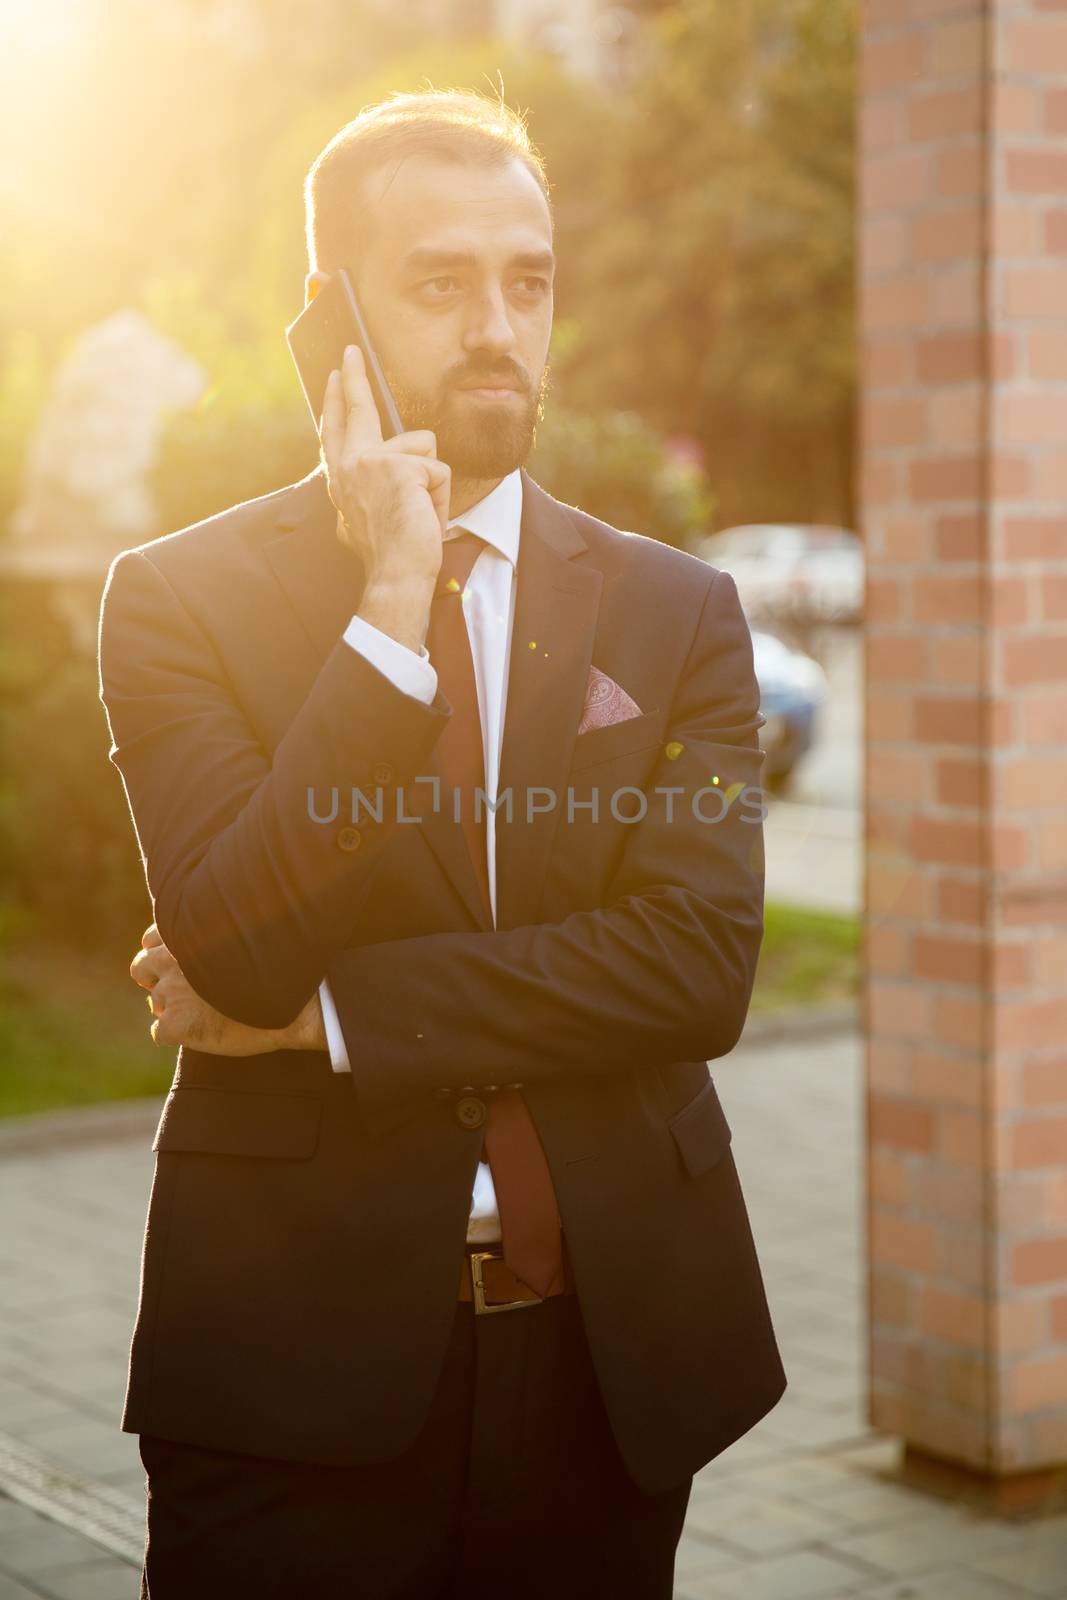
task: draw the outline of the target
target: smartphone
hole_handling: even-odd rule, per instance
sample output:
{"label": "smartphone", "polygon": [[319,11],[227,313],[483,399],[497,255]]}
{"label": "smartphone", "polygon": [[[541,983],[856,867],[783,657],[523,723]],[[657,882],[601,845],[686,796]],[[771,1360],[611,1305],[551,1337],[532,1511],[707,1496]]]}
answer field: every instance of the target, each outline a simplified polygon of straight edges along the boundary
{"label": "smartphone", "polygon": [[349,344],[356,344],[362,349],[368,378],[380,417],[383,438],[388,439],[405,431],[398,409],[390,391],[351,283],[344,269],[338,269],[286,330],[287,341],[318,433],[323,412],[326,387],[331,370],[341,370],[344,351]]}

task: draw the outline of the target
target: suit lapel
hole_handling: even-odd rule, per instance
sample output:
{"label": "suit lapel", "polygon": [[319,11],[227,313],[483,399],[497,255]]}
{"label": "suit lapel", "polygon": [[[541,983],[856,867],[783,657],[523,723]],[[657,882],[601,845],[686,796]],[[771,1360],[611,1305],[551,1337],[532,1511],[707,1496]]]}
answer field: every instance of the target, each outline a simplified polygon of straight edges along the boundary
{"label": "suit lapel", "polygon": [[[567,508],[547,494],[523,471],[523,503],[500,784],[500,791],[512,788],[514,813],[510,824],[501,810],[496,829],[497,924],[501,929],[536,920],[550,851],[566,796],[566,780],[583,706],[594,640],[601,585],[601,571],[574,560],[588,548]],[[284,592],[299,617],[310,645],[309,664],[317,673],[359,606],[365,581],[361,562],[336,536],[336,515],[320,469],[298,484],[277,524],[281,532],[263,548]],[[419,829],[480,929],[489,927],[462,829],[453,819],[452,791],[441,779],[435,754],[418,776],[439,779],[440,805],[434,810],[431,784],[418,785],[411,809],[423,818]],[[526,820],[528,790],[546,789],[556,798],[553,809]]]}
{"label": "suit lapel", "polygon": [[[566,807],[566,781],[583,707],[593,647],[602,579],[599,570],[574,560],[588,548],[567,508],[534,483],[523,470],[523,504],[500,785],[500,792],[512,789],[513,819],[509,824],[499,812],[496,831],[497,921],[500,928],[517,926],[537,919],[549,855],[561,811]],[[528,790],[547,789],[555,799],[554,807],[527,820]],[[533,794],[535,807],[549,797]]]}

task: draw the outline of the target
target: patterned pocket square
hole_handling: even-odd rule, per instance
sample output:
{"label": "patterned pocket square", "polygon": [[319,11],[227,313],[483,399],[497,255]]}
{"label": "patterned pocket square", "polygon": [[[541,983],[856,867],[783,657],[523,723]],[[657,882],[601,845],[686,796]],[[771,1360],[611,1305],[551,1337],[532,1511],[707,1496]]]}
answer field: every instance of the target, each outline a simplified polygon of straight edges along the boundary
{"label": "patterned pocket square", "polygon": [[642,714],[639,706],[618,683],[595,667],[590,667],[583,711],[578,731],[579,735],[589,731],[633,718]]}

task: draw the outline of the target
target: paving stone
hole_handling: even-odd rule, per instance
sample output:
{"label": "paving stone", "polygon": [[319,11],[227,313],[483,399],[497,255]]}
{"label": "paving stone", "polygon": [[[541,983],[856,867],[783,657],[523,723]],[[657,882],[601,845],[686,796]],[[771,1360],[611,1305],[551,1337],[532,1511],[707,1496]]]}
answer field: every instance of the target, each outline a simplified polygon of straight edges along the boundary
{"label": "paving stone", "polygon": [[856,1600],[1033,1600],[1034,1591],[1019,1588],[1000,1579],[958,1569],[942,1567],[923,1575],[894,1580],[858,1591]]}
{"label": "paving stone", "polygon": [[0,1571],[0,1600],[41,1600],[41,1590],[28,1588],[15,1579]]}
{"label": "paving stone", "polygon": [[31,1524],[5,1532],[0,1557],[0,1570],[23,1581],[36,1583],[38,1574],[47,1569],[52,1569],[96,1559],[101,1553],[100,1548],[78,1533],[36,1514]]}
{"label": "paving stone", "polygon": [[834,1451],[834,1460],[844,1466],[884,1475],[894,1475],[899,1469],[903,1451],[901,1442],[894,1438],[872,1432],[863,1442]]}
{"label": "paving stone", "polygon": [[687,1578],[677,1585],[675,1600],[835,1600],[839,1597],[855,1596],[864,1582],[870,1582],[870,1576],[822,1551],[802,1551],[747,1564],[741,1569],[710,1574],[707,1579]]}
{"label": "paving stone", "polygon": [[806,1413],[784,1412],[780,1417],[776,1410],[768,1419],[766,1435],[784,1447],[812,1449],[853,1443],[867,1432],[866,1426],[848,1413],[825,1412],[822,1416]]}
{"label": "paving stone", "polygon": [[5,1300],[9,1311],[31,1309],[54,1298],[57,1292],[62,1293],[62,1284],[50,1274],[25,1273],[18,1264],[8,1263],[0,1266],[0,1279],[3,1283]]}
{"label": "paving stone", "polygon": [[101,1556],[100,1558],[77,1565],[40,1573],[38,1579],[41,1591],[50,1600],[136,1600],[140,1585],[140,1567],[113,1557]]}
{"label": "paving stone", "polygon": [[34,1371],[31,1381],[54,1395],[68,1412],[86,1411],[90,1414],[102,1413],[101,1421],[117,1421],[125,1388],[128,1366],[127,1344],[124,1340],[123,1345],[100,1359],[89,1361],[77,1357],[52,1360]]}
{"label": "paving stone", "polygon": [[771,1460],[780,1453],[780,1445],[766,1433],[765,1423],[761,1423],[747,1434],[743,1436],[704,1468],[697,1476],[702,1477],[707,1474],[717,1479],[744,1471],[749,1464]]}
{"label": "paving stone", "polygon": [[35,1388],[29,1383],[19,1383],[7,1378],[0,1378],[0,1431],[13,1432],[19,1431],[19,1437],[40,1423],[63,1415],[68,1409],[68,1402],[56,1396],[45,1393]]}
{"label": "paving stone", "polygon": [[715,1572],[737,1567],[744,1559],[736,1549],[731,1549],[714,1540],[683,1535],[676,1552],[675,1567],[676,1577],[703,1577]]}
{"label": "paving stone", "polygon": [[847,1491],[855,1485],[858,1474],[841,1463],[836,1452],[831,1454],[784,1457],[750,1467],[743,1477],[746,1491],[776,1492],[805,1501]]}
{"label": "paving stone", "polygon": [[930,1515],[930,1502],[926,1495],[899,1485],[881,1482],[854,1474],[847,1486],[824,1491],[818,1502],[821,1509],[841,1525],[860,1530]]}
{"label": "paving stone", "polygon": [[973,1556],[966,1562],[967,1570],[986,1577],[1004,1580],[1022,1586],[1025,1590],[1046,1600],[1063,1600],[1067,1593],[1067,1529],[1056,1529],[1049,1538],[1030,1537],[1014,1549],[991,1553],[985,1557]]}
{"label": "paving stone", "polygon": [[805,1507],[777,1496],[704,1495],[692,1504],[686,1524],[695,1532],[708,1534],[750,1555],[765,1555],[813,1543],[840,1530],[840,1522],[813,1507]]}
{"label": "paving stone", "polygon": [[[951,1506],[942,1506],[911,1517],[905,1521],[835,1539],[834,1548],[843,1554],[885,1569],[891,1575],[919,1574],[955,1561],[961,1566],[981,1566],[981,1557],[1003,1554],[1011,1561],[1019,1554],[1025,1536],[1021,1525],[997,1519],[972,1516]],[[1021,1577],[1021,1572],[1008,1572],[1004,1575]]]}
{"label": "paving stone", "polygon": [[33,1443],[42,1455],[88,1477],[96,1477],[105,1473],[132,1469],[138,1458],[136,1436],[120,1432],[118,1426],[77,1415],[70,1415],[59,1422],[42,1425],[34,1434]]}
{"label": "paving stone", "polygon": [[54,1358],[79,1357],[84,1361],[123,1347],[128,1343],[130,1329],[128,1316],[109,1305],[95,1304],[64,1312],[52,1311],[29,1318],[14,1332],[17,1338],[30,1341],[44,1362]]}
{"label": "paving stone", "polygon": [[124,1493],[131,1502],[141,1504],[145,1497],[146,1475],[136,1447],[136,1439],[134,1439],[134,1461],[117,1470],[100,1474],[100,1481],[113,1489]]}
{"label": "paving stone", "polygon": [[8,1536],[35,1529],[41,1521],[35,1512],[20,1502],[5,1496],[0,1496],[0,1554],[2,1554]]}

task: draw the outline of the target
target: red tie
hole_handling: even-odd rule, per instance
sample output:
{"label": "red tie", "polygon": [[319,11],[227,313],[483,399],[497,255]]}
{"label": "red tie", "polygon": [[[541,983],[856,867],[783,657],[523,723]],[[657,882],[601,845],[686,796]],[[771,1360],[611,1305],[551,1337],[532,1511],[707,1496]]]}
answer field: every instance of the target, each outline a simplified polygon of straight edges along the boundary
{"label": "red tie", "polygon": [[[475,820],[474,790],[485,786],[484,754],[473,662],[462,600],[471,571],[483,544],[477,536],[465,530],[445,542],[438,585],[431,608],[426,648],[453,713],[438,741],[442,778],[459,791],[462,827],[488,914],[493,918],[489,890],[485,805],[480,806],[480,820]],[[503,1087],[490,1094],[483,1149],[490,1163],[500,1216],[505,1264],[520,1280],[542,1296],[563,1285],[562,1239],[557,1203],[548,1164],[533,1120],[518,1090]]]}

